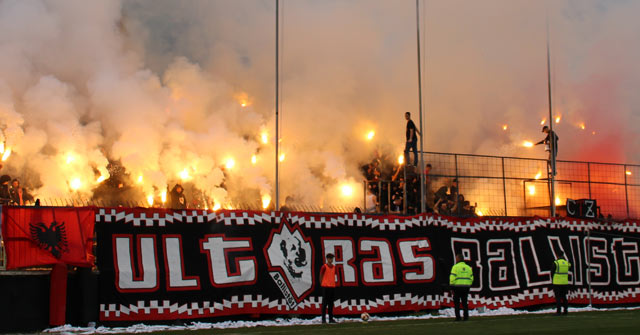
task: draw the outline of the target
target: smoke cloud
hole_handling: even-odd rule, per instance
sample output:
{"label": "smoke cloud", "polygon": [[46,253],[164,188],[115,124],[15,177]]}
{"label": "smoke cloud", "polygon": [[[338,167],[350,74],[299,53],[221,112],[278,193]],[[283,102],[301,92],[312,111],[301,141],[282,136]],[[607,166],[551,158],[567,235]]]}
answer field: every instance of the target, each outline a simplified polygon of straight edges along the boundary
{"label": "smoke cloud", "polygon": [[[159,202],[167,189],[180,182],[193,191],[189,197],[224,206],[274,197],[275,154],[274,79],[275,6],[273,1],[73,1],[28,1],[0,0],[0,139],[13,151],[4,163],[3,172],[19,178],[40,198],[91,196],[104,181],[117,174],[141,201],[149,197]],[[629,1],[426,1],[421,11],[424,18],[424,150],[543,158],[542,148],[524,149],[521,142],[541,140],[540,123],[547,118],[546,22],[549,18],[554,111],[561,119],[555,126],[560,138],[560,159],[638,163],[640,101],[634,90],[640,86],[640,70],[634,65],[640,54],[639,24],[633,14],[640,10],[640,3]],[[358,206],[362,200],[359,166],[371,160],[376,149],[397,157],[404,147],[404,112],[411,112],[416,123],[419,119],[418,104],[415,5],[414,1],[283,1],[281,44],[281,198],[317,206]],[[342,191],[346,184],[354,190],[352,196]],[[121,176],[113,166],[122,166],[127,174]],[[370,131],[376,132],[372,140],[365,138]]]}

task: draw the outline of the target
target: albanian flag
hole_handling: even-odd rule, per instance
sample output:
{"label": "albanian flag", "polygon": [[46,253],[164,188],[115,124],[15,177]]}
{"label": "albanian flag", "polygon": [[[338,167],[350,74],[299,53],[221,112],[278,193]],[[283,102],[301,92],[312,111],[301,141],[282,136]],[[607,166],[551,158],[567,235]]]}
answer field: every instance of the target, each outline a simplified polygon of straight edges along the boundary
{"label": "albanian flag", "polygon": [[94,258],[92,251],[94,235],[95,213],[94,208],[20,207],[2,207],[2,232],[7,258],[7,269],[48,265],[59,263],[88,267],[93,266]]}

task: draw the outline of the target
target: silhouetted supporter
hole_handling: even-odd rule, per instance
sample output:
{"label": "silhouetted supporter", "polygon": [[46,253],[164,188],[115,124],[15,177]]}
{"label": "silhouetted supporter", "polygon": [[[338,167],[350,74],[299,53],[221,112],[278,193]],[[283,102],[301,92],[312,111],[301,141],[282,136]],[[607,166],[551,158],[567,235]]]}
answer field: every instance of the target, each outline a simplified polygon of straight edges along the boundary
{"label": "silhouetted supporter", "polygon": [[547,134],[547,135],[544,139],[536,143],[536,145],[545,144],[545,149],[549,154],[548,163],[550,172],[551,171],[555,176],[557,173],[556,167],[553,165],[557,156],[558,150],[558,142],[559,138],[555,132],[551,130],[548,126],[544,126],[541,131]]}
{"label": "silhouetted supporter", "polygon": [[453,201],[457,198],[458,190],[458,184],[457,179],[453,179],[450,186],[445,185],[439,188],[435,193],[435,202],[437,203],[449,200],[449,201]]}
{"label": "silhouetted supporter", "polygon": [[11,204],[19,206],[23,206],[33,201],[33,198],[23,187],[22,188],[18,179],[13,179],[11,186],[9,190],[11,197]]}
{"label": "silhouetted supporter", "polygon": [[9,204],[11,201],[10,185],[9,184],[12,178],[8,175],[3,175],[1,176],[0,177],[0,204]]}
{"label": "silhouetted supporter", "polygon": [[405,119],[407,120],[406,129],[406,143],[404,153],[407,164],[410,165],[411,163],[409,153],[412,150],[414,154],[414,160],[413,165],[417,167],[418,161],[417,139],[417,135],[421,135],[419,129],[418,131],[414,123],[411,119],[411,115],[408,111],[405,114]]}
{"label": "silhouetted supporter", "polygon": [[170,193],[170,200],[169,204],[171,209],[187,209],[187,202],[182,185],[178,184],[176,184],[173,188]]}
{"label": "silhouetted supporter", "polygon": [[367,192],[365,200],[366,204],[365,212],[368,213],[373,213],[377,211],[378,205],[378,201],[377,196],[371,191],[373,190],[368,189]]}

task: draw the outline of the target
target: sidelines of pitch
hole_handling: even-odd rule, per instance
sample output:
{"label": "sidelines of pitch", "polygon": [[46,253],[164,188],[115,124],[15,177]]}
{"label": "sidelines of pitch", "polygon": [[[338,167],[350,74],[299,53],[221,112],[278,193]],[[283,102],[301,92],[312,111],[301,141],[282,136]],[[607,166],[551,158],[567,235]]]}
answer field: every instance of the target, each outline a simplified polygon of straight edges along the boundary
{"label": "sidelines of pitch", "polygon": [[[272,320],[248,321],[225,321],[212,323],[200,322],[195,321],[187,325],[181,326],[136,324],[128,327],[106,327],[102,326],[94,327],[76,327],[68,325],[47,329],[43,332],[57,334],[104,334],[127,333],[147,333],[165,331],[220,329],[246,328],[259,327],[266,327],[312,325],[317,325],[321,323],[320,317],[310,318],[311,319],[293,318],[279,318]],[[440,310],[438,315],[427,314],[419,315],[395,316],[379,316],[371,315],[368,322],[385,321],[412,320],[441,319],[454,317],[454,312],[453,308]],[[498,316],[532,314],[550,314],[555,312],[555,309],[546,309],[535,311],[524,311],[507,308],[501,308],[497,309],[487,309],[483,314],[476,310],[470,310],[470,317],[491,316]],[[606,311],[635,310],[640,309],[640,307],[625,307],[601,309],[589,307],[581,308],[569,308],[570,313],[581,312]],[[359,318],[337,318],[338,323],[353,323],[362,322]]]}

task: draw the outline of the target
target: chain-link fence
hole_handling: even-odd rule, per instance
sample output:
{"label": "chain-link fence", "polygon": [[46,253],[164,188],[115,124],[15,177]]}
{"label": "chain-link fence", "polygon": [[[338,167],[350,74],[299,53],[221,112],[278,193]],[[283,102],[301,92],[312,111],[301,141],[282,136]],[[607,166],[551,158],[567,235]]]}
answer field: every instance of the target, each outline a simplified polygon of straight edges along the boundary
{"label": "chain-link fence", "polygon": [[640,165],[566,161],[557,160],[555,199],[550,198],[549,175],[547,160],[510,157],[425,152],[423,156],[426,164],[431,164],[432,168],[429,174],[430,183],[429,188],[431,193],[457,177],[459,193],[464,195],[465,199],[477,205],[476,212],[482,215],[499,216],[549,216],[551,201],[554,201],[560,214],[564,214],[566,199],[595,199],[603,216],[615,219],[640,217]]}

